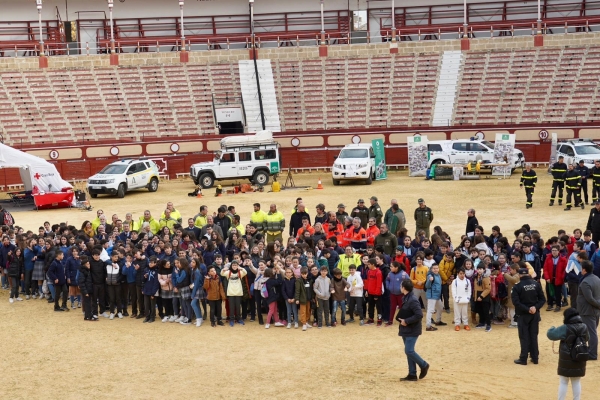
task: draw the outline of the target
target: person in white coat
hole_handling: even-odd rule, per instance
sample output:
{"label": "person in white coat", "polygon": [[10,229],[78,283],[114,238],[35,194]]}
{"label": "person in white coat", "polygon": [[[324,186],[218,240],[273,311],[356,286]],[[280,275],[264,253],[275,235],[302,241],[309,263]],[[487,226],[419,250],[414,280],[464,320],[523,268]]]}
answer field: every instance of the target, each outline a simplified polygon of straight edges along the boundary
{"label": "person in white coat", "polygon": [[451,294],[454,301],[454,313],[455,331],[460,331],[460,324],[463,324],[465,330],[469,331],[470,329],[468,319],[468,307],[470,303],[472,294],[472,285],[469,279],[466,278],[464,269],[460,269],[458,272],[457,277],[451,284]]}
{"label": "person in white coat", "polygon": [[364,325],[363,300],[363,289],[364,285],[360,274],[358,273],[354,264],[349,265],[349,271],[350,273],[347,279],[348,284],[350,285],[349,296],[349,314],[350,318],[347,322],[354,322],[354,312],[356,307],[356,311],[360,317],[360,325]]}

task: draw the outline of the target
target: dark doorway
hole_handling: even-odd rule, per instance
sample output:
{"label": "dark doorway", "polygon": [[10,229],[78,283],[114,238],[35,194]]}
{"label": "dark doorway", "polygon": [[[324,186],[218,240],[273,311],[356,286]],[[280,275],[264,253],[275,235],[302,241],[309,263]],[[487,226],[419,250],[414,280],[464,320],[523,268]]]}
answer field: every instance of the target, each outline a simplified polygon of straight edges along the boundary
{"label": "dark doorway", "polygon": [[220,134],[243,134],[244,132],[244,127],[241,121],[235,121],[233,122],[223,122],[219,123],[219,130]]}

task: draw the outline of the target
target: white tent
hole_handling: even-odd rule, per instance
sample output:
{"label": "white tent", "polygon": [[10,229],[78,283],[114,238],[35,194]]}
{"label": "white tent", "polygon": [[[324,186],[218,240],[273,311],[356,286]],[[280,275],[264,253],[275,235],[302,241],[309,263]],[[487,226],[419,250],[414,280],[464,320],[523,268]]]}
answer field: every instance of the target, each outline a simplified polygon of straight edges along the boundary
{"label": "white tent", "polygon": [[43,192],[59,192],[64,188],[72,188],[72,185],[62,179],[55,166],[42,158],[26,153],[0,143],[0,168],[18,168],[26,191]]}

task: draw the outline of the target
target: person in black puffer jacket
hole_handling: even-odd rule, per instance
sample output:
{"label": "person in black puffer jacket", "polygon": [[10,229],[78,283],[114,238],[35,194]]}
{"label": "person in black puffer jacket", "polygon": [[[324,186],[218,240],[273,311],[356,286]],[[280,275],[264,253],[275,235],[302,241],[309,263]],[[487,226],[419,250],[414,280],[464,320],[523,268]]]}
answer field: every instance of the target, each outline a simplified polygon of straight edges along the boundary
{"label": "person in black puffer jacket", "polygon": [[23,299],[19,297],[19,282],[23,279],[24,271],[24,263],[21,249],[17,247],[12,251],[7,252],[7,275],[11,281],[10,285],[11,289],[9,302],[11,303],[15,300],[20,301]]}
{"label": "person in black puffer jacket", "polygon": [[84,321],[98,321],[97,316],[93,316],[92,309],[93,286],[92,275],[90,269],[90,264],[88,259],[85,255],[80,258],[81,264],[78,275],[78,283],[83,301]]}
{"label": "person in black puffer jacket", "polygon": [[558,368],[558,373],[560,381],[558,399],[564,399],[568,388],[569,379],[571,382],[574,399],[579,399],[581,394],[581,387],[580,378],[585,376],[586,368],[586,361],[577,361],[572,359],[571,354],[572,346],[577,336],[582,337],[586,343],[589,339],[589,334],[586,326],[583,322],[577,310],[573,308],[568,308],[564,313],[564,325],[557,327],[551,327],[547,333],[547,337],[551,340],[560,340]]}
{"label": "person in black puffer jacket", "polygon": [[[422,325],[423,313],[418,299],[413,292],[414,287],[412,281],[408,280],[404,280],[401,285],[401,291],[404,296],[402,306],[395,319],[400,323],[399,334],[403,340],[410,373],[406,377],[399,379],[402,381],[414,381],[425,378],[428,372],[429,364],[418,355],[415,350],[416,341],[422,333]],[[418,379],[416,373],[416,368],[417,364],[421,370]]]}

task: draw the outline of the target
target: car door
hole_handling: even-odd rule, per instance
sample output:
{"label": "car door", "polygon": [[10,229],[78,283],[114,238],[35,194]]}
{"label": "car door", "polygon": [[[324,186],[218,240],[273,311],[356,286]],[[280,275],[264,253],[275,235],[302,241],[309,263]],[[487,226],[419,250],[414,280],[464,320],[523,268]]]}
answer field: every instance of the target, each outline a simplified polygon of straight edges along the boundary
{"label": "car door", "polygon": [[565,159],[564,162],[568,165],[569,165],[573,163],[575,159],[575,154],[574,150],[571,145],[569,145],[563,144],[562,149],[562,153],[563,151]]}
{"label": "car door", "polygon": [[252,152],[250,151],[238,152],[237,175],[240,177],[248,177],[252,176],[253,171],[253,167]]}
{"label": "car door", "polygon": [[238,176],[237,167],[236,153],[232,152],[223,152],[221,156],[219,167],[219,178],[233,178]]}
{"label": "car door", "polygon": [[466,164],[468,161],[468,149],[469,143],[465,142],[457,142],[452,144],[452,150],[450,154],[450,163],[462,164]]}
{"label": "car door", "polygon": [[481,160],[483,162],[489,162],[487,163],[493,162],[493,158],[494,154],[492,150],[489,149],[485,146],[481,144],[477,143],[470,143],[470,150],[468,154],[470,155],[470,161],[477,161]]}
{"label": "car door", "polygon": [[126,173],[127,179],[127,183],[128,189],[134,189],[140,186],[140,181],[138,173],[138,167],[139,163],[133,163],[129,168]]}

